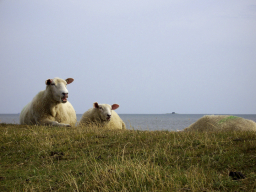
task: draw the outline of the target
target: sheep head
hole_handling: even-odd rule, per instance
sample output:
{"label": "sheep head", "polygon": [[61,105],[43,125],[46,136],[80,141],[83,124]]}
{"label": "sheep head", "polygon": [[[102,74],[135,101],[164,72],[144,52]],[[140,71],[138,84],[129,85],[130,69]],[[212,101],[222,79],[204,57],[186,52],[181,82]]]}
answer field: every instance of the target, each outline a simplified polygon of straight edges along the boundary
{"label": "sheep head", "polygon": [[69,84],[71,83],[75,80],[72,78],[68,78],[65,80],[61,79],[56,77],[57,78],[52,79],[48,79],[45,81],[45,85],[46,83],[48,89],[50,89],[53,98],[52,99],[58,102],[62,103],[66,103],[67,101],[68,95],[68,91],[66,87],[68,83]]}
{"label": "sheep head", "polygon": [[96,109],[97,110],[101,120],[105,121],[109,121],[111,120],[112,110],[114,110],[118,108],[120,106],[117,104],[110,105],[108,104],[98,104],[96,101],[93,105],[94,109],[95,107]]}

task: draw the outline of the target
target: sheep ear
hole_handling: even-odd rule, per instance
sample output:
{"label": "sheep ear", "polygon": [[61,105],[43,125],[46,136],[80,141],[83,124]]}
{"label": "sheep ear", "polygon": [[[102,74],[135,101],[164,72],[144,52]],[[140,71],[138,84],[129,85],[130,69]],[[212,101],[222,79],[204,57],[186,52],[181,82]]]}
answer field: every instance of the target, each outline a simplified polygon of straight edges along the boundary
{"label": "sheep ear", "polygon": [[118,104],[113,104],[112,106],[112,110],[114,110],[120,107],[119,106]]}
{"label": "sheep ear", "polygon": [[99,108],[99,106],[97,102],[96,102],[93,104],[94,108]]}
{"label": "sheep ear", "polygon": [[73,82],[75,80],[72,78],[68,78],[64,81],[68,82],[66,83],[69,84]]}
{"label": "sheep ear", "polygon": [[51,79],[47,79],[45,82],[46,85],[51,85],[51,84],[53,80]]}

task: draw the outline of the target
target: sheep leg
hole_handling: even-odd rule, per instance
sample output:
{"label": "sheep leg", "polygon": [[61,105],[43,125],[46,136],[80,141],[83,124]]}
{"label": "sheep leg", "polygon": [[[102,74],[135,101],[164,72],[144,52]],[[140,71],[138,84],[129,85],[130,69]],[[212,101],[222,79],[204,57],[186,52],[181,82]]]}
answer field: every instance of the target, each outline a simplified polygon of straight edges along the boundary
{"label": "sheep leg", "polygon": [[46,125],[57,126],[68,127],[72,127],[68,124],[60,123],[56,121],[47,120],[43,120],[43,122],[42,120],[40,124]]}

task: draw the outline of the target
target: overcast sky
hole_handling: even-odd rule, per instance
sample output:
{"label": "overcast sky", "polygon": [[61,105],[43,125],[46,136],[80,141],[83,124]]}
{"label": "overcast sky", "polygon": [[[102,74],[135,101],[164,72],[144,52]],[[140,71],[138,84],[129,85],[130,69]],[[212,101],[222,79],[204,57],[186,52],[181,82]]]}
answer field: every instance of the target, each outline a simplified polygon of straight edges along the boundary
{"label": "overcast sky", "polygon": [[71,76],[75,81],[68,86],[69,94],[69,100],[78,114],[84,113],[94,102],[111,104],[116,103],[121,106],[116,112],[120,114],[157,114],[173,112],[191,114],[256,114],[256,0],[248,0],[128,0],[91,1],[85,0],[43,0],[39,1],[31,0],[0,0],[0,92],[0,113],[19,113],[26,104],[40,91],[45,89],[45,80],[50,78],[59,77],[65,79]]}

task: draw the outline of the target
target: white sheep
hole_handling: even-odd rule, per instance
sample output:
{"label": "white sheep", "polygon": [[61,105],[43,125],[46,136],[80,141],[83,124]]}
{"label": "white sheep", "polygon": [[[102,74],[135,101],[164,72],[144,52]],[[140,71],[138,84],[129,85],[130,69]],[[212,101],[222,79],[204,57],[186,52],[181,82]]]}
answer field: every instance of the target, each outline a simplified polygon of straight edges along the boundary
{"label": "white sheep", "polygon": [[20,124],[24,124],[33,125],[37,124],[40,125],[66,126],[74,126],[76,123],[76,113],[73,107],[69,101],[67,101],[68,95],[68,91],[66,85],[71,83],[75,80],[73,78],[69,78],[65,80],[55,77],[57,78],[51,79],[47,79],[45,82],[46,86],[45,90],[41,91],[34,97],[32,101],[27,104],[23,109],[20,114]]}
{"label": "white sheep", "polygon": [[223,131],[227,130],[234,131],[256,131],[256,124],[254,121],[235,116],[225,115],[208,115],[204,116],[188,127],[183,130],[186,131],[197,131],[201,132],[208,131]]}
{"label": "white sheep", "polygon": [[120,106],[117,104],[110,105],[108,104],[98,104],[96,101],[93,105],[93,108],[91,108],[83,114],[81,119],[79,125],[95,125],[99,127],[102,127],[112,129],[126,129],[125,123],[122,120],[119,116],[114,110],[118,108]]}

